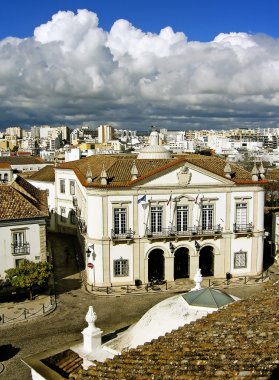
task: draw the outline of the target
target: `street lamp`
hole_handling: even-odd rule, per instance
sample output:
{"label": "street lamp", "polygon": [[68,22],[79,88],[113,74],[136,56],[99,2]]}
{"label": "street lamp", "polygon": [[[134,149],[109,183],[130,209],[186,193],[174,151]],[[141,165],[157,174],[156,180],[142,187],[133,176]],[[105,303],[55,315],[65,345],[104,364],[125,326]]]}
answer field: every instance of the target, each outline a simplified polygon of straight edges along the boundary
{"label": "street lamp", "polygon": [[200,248],[201,248],[200,244],[195,240],[195,247],[198,255],[199,251],[200,253]]}

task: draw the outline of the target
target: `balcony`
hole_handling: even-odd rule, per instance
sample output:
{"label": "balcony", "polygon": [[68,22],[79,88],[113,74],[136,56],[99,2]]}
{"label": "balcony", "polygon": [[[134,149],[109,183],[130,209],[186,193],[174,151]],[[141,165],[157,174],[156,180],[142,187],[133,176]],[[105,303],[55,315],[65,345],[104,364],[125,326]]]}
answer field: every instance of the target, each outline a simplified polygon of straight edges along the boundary
{"label": "balcony", "polygon": [[252,223],[244,224],[242,224],[234,223],[233,228],[233,232],[239,234],[251,234],[253,230],[254,225],[253,227]]}
{"label": "balcony", "polygon": [[126,230],[112,229],[111,232],[111,237],[114,242],[117,241],[126,241],[131,242],[129,241],[133,240],[135,232],[131,229]]}
{"label": "balcony", "polygon": [[146,233],[147,238],[150,239],[160,239],[175,238],[176,240],[179,238],[190,238],[193,236],[197,236],[197,235],[201,237],[206,236],[214,236],[215,239],[217,236],[222,234],[223,230],[223,229],[220,225],[216,225],[209,228],[204,229],[200,226],[198,226],[188,227],[187,230],[178,230],[177,231],[175,227],[166,228],[162,228],[162,230],[160,231],[154,232],[149,228],[147,228]]}
{"label": "balcony", "polygon": [[29,255],[30,253],[30,244],[28,243],[24,243],[20,244],[16,243],[12,243],[11,246],[12,255],[16,255],[14,256],[21,255]]}

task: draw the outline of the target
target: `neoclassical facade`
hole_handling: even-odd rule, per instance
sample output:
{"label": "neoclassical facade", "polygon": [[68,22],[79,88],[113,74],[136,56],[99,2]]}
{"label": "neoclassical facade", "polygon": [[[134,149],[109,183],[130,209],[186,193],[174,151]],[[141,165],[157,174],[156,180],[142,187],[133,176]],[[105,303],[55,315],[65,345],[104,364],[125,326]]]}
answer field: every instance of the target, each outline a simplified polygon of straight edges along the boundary
{"label": "neoclassical facade", "polygon": [[264,201],[264,173],[255,166],[252,174],[219,158],[196,155],[186,155],[173,158],[163,147],[158,145],[158,132],[152,131],[150,140],[151,144],[137,156],[125,155],[108,156],[98,155],[60,165],[55,168],[55,196],[53,212],[56,216],[56,228],[61,232],[70,232],[77,233],[83,246],[89,283],[99,285],[134,284],[136,280],[146,283],[153,277],[172,281],[178,278],[193,277],[200,267],[204,276],[225,277],[227,272],[233,275],[254,275],[262,272],[264,227],[263,221]]}
{"label": "neoclassical facade", "polygon": [[137,279],[146,284],[153,277],[165,279],[172,282],[175,278],[192,277],[200,267],[204,276],[225,277],[227,272],[233,275],[254,275],[262,272],[264,227],[263,223],[264,193],[262,186],[265,182],[263,172],[255,166],[252,174],[219,158],[196,155],[186,155],[173,158],[163,147],[158,145],[158,134],[155,130],[151,134],[151,145],[143,150],[138,156],[126,155],[97,155],[60,165],[55,168],[54,195],[52,213],[57,231],[68,233],[77,233],[83,248],[89,283],[97,285],[124,284],[134,284]]}

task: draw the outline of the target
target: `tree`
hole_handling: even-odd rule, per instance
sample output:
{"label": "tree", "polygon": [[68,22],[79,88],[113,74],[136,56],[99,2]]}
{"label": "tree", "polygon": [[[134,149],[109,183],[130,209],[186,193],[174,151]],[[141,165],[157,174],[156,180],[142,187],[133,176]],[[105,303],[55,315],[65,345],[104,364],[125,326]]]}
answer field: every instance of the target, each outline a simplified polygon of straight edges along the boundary
{"label": "tree", "polygon": [[37,263],[27,260],[23,260],[18,267],[5,270],[6,275],[6,279],[10,282],[12,286],[24,289],[29,291],[29,299],[32,299],[32,294],[35,286],[43,287],[43,286],[47,285],[49,279],[52,273],[53,265],[46,261]]}

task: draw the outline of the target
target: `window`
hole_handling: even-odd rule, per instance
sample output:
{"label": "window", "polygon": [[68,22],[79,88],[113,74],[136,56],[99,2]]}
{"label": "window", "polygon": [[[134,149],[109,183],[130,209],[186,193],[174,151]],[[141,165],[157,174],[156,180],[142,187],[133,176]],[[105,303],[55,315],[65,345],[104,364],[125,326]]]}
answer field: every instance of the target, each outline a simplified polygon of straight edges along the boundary
{"label": "window", "polygon": [[65,180],[64,179],[60,179],[60,193],[65,194]]}
{"label": "window", "polygon": [[24,260],[25,259],[17,259],[16,258],[15,263],[16,268],[18,268],[20,265]]}
{"label": "window", "polygon": [[62,207],[60,208],[61,212],[61,220],[60,218],[61,222],[66,222],[66,208],[64,207]]}
{"label": "window", "polygon": [[240,250],[239,252],[235,252],[234,255],[234,267],[235,269],[240,268],[247,268],[247,252]]}
{"label": "window", "polygon": [[212,205],[202,205],[202,230],[212,230],[213,228],[213,216],[214,206]]}
{"label": "window", "polygon": [[72,224],[76,224],[76,217],[75,212],[76,211],[72,210],[70,212],[70,223]]}
{"label": "window", "polygon": [[188,227],[188,206],[177,206],[176,219],[176,225],[177,231],[187,231]]}
{"label": "window", "polygon": [[14,255],[25,255],[30,254],[30,247],[29,243],[26,242],[25,237],[25,231],[14,231],[16,232],[12,232],[12,242],[11,247],[13,256]]}
{"label": "window", "polygon": [[162,232],[162,222],[163,210],[162,206],[158,206],[156,207],[151,207],[151,232],[154,233],[158,232]]}
{"label": "window", "polygon": [[121,258],[117,260],[114,260],[113,264],[114,272],[114,276],[117,277],[124,277],[129,275],[129,263],[128,259],[125,259]]}
{"label": "window", "polygon": [[70,195],[75,195],[75,181],[74,180],[70,180]]}
{"label": "window", "polygon": [[13,243],[15,247],[22,247],[24,245],[25,239],[25,233],[23,231],[19,231],[17,232],[13,232]]}
{"label": "window", "polygon": [[127,209],[125,208],[115,208],[114,211],[114,233],[117,234],[125,234],[126,230],[127,218]]}
{"label": "window", "polygon": [[236,206],[236,225],[239,226],[246,226],[247,222],[247,203],[237,203]]}

